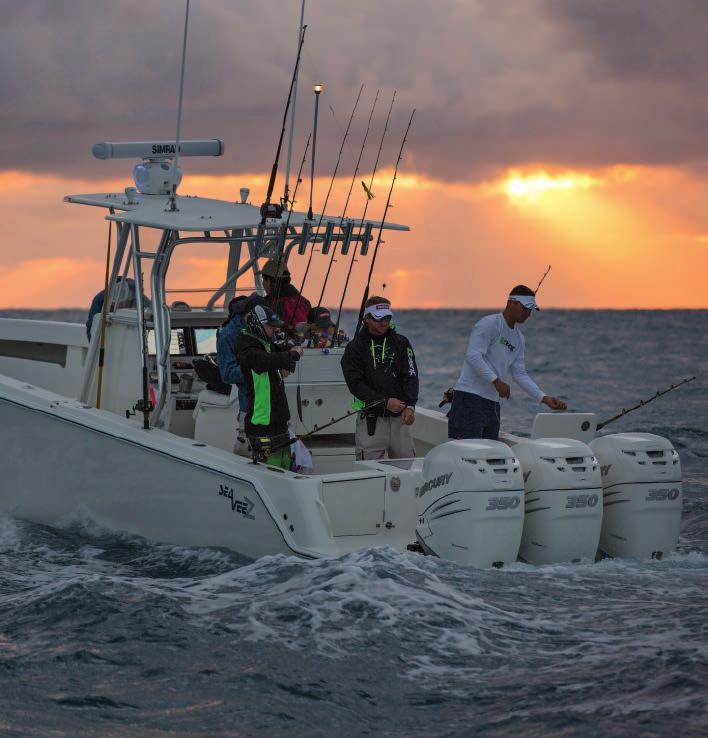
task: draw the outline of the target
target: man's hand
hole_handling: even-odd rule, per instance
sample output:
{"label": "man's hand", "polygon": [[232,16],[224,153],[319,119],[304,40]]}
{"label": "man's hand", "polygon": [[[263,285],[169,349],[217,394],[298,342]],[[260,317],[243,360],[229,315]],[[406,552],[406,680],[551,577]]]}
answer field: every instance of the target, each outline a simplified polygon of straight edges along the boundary
{"label": "man's hand", "polygon": [[291,372],[289,370],[285,369],[281,369],[280,371],[283,378],[285,378],[289,376]]}
{"label": "man's hand", "polygon": [[563,401],[558,398],[551,396],[544,396],[541,402],[546,405],[553,410],[567,410],[567,404]]}
{"label": "man's hand", "polygon": [[406,407],[403,411],[401,416],[402,420],[402,424],[408,426],[413,424],[415,419],[415,413],[414,408],[410,407]]}
{"label": "man's hand", "polygon": [[303,355],[303,351],[302,347],[298,346],[296,346],[289,349],[289,350],[292,355],[293,353],[293,357],[295,361],[298,361]]}
{"label": "man's hand", "polygon": [[501,398],[508,399],[510,396],[510,385],[498,378],[492,383],[495,388],[499,394]]}
{"label": "man's hand", "polygon": [[404,410],[406,406],[405,402],[393,397],[387,400],[386,404],[386,408],[389,412],[396,413],[400,413]]}

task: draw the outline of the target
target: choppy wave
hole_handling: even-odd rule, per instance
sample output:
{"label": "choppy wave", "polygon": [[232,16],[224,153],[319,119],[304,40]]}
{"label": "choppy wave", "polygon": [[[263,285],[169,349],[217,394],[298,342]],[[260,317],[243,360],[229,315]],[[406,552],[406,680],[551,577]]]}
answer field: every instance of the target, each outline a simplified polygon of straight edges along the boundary
{"label": "choppy wave", "polygon": [[[275,555],[247,563],[231,551],[166,545],[102,528],[81,509],[53,529],[0,515],[0,736],[225,736],[229,735],[348,736],[702,736],[708,732],[708,421],[708,386],[702,378],[609,427],[613,430],[641,430],[669,437],[680,451],[684,473],[684,508],[678,552],[659,562],[611,560],[539,567],[519,564],[488,572],[386,548],[363,550],[337,559],[310,561]],[[530,372],[579,408],[604,418],[705,364],[705,348],[689,337],[708,330],[708,313],[573,313],[549,310],[527,328]],[[441,316],[448,330],[430,336],[428,313],[403,314],[399,328],[413,340],[425,378],[423,403],[436,407],[440,393],[454,382],[469,328],[479,314],[450,311]],[[516,396],[502,408],[507,429],[528,430],[536,407]],[[666,368],[667,335],[681,348],[679,359]]]}

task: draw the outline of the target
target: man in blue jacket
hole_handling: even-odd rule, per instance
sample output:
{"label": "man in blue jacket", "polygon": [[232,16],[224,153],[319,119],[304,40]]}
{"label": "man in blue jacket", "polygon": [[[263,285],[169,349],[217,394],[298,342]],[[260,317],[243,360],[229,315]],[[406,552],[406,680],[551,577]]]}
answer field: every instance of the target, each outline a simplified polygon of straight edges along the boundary
{"label": "man in blue jacket", "polygon": [[245,413],[249,408],[249,400],[246,390],[243,374],[236,357],[236,344],[245,325],[244,315],[249,309],[249,299],[242,295],[233,299],[229,304],[229,317],[217,333],[217,359],[222,381],[231,385],[236,385],[238,389],[239,411]]}

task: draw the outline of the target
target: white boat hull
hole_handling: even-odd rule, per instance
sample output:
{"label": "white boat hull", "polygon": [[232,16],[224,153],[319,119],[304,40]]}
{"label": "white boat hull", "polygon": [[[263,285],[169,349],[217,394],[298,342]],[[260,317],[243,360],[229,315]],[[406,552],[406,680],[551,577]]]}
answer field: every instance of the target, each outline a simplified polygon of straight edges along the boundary
{"label": "white boat hull", "polygon": [[4,475],[0,492],[0,512],[50,525],[81,509],[95,521],[116,530],[124,530],[156,540],[183,545],[227,547],[251,559],[268,554],[287,553],[313,557],[338,553],[329,531],[329,521],[321,503],[318,480],[303,478],[283,485],[277,473],[217,449],[209,449],[160,430],[145,431],[132,422],[114,416],[3,378],[0,389],[0,453]]}

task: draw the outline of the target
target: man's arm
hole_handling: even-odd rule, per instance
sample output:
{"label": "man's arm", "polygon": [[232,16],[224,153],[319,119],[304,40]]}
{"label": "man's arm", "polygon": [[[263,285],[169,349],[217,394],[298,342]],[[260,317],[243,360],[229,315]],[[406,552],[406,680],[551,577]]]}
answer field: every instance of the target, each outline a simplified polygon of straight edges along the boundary
{"label": "man's arm", "polygon": [[474,327],[470,336],[465,357],[465,361],[479,377],[491,384],[497,379],[497,375],[486,360],[485,355],[489,349],[493,338],[493,332],[491,329],[491,322],[481,319]]}
{"label": "man's arm", "polygon": [[217,360],[222,381],[228,384],[241,384],[244,380],[243,374],[236,357],[235,346],[235,338],[232,331],[229,331],[225,328],[221,330],[217,339]]}
{"label": "man's arm", "polygon": [[514,380],[527,395],[537,402],[541,402],[546,395],[531,378],[528,374],[525,365],[525,348],[523,342],[519,348],[519,353],[510,367],[511,374]]}
{"label": "man's arm", "polygon": [[274,369],[283,369],[293,372],[296,367],[296,362],[300,359],[301,353],[294,350],[284,351],[269,352],[257,346],[240,347],[237,351],[237,357],[242,369],[252,370],[259,374]]}
{"label": "man's arm", "polygon": [[413,349],[408,339],[400,336],[401,342],[399,361],[399,374],[404,395],[401,399],[405,401],[406,405],[414,408],[417,403],[419,394],[419,378],[417,364]]}

